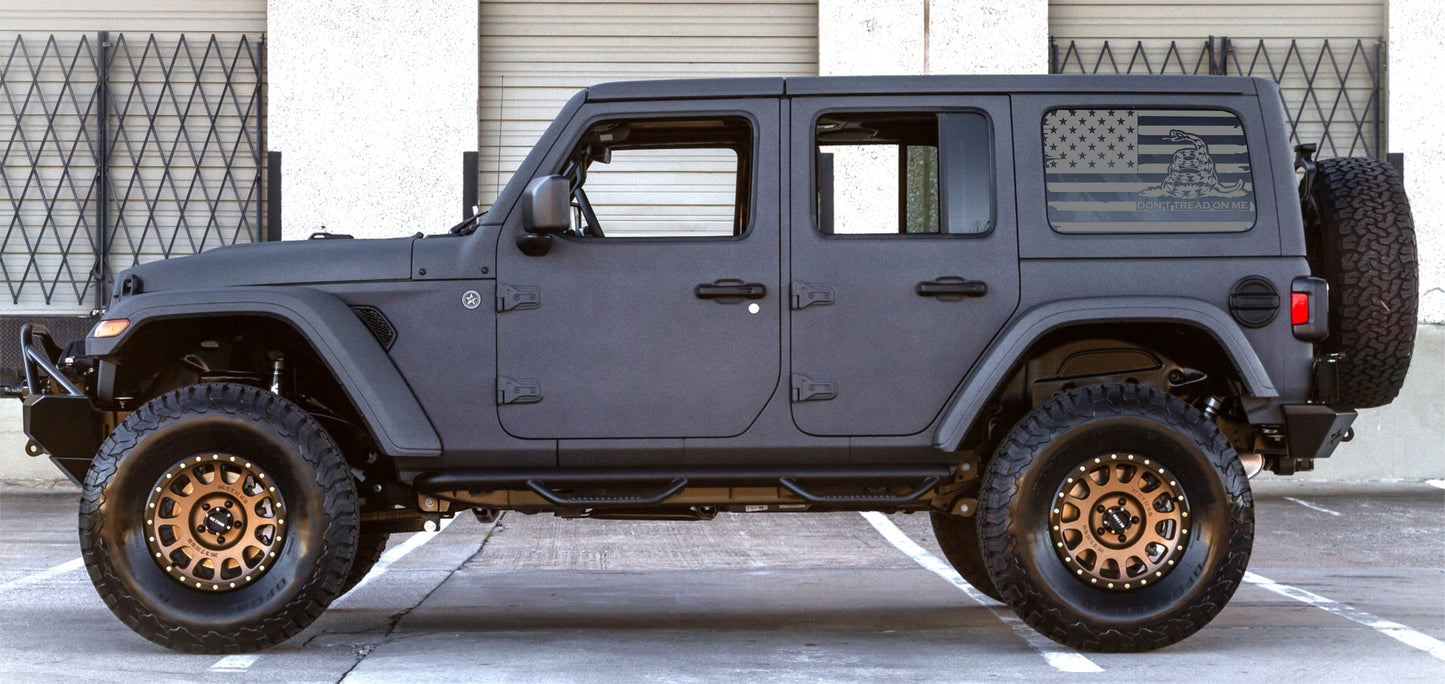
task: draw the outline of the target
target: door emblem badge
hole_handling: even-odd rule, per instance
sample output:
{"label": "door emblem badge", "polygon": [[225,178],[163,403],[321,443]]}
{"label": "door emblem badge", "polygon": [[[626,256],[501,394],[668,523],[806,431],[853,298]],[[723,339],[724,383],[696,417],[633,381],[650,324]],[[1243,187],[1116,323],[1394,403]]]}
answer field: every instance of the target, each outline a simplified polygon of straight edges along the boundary
{"label": "door emblem badge", "polygon": [[466,309],[471,310],[477,309],[482,304],[482,298],[479,292],[475,290],[466,290],[462,296],[462,304]]}

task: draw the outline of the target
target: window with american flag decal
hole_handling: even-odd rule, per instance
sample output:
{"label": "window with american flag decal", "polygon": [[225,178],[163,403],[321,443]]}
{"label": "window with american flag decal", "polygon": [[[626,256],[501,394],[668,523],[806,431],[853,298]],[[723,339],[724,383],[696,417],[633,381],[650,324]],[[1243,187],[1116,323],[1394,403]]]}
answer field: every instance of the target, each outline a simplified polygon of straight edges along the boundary
{"label": "window with american flag decal", "polygon": [[1137,109],[1126,107],[1085,107],[1047,111],[1042,123],[1048,221],[1056,231],[1067,233],[1163,233],[1247,231],[1255,224],[1256,211],[1254,189],[1244,128],[1236,114],[1220,110]]}

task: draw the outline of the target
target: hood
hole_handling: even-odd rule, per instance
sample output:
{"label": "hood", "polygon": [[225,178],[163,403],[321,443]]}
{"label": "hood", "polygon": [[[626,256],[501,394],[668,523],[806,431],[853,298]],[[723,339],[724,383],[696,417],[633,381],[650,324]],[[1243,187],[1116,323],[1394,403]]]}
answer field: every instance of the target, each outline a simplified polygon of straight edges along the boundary
{"label": "hood", "polygon": [[276,285],[395,280],[405,280],[410,278],[412,237],[379,240],[325,239],[244,244],[218,248],[193,255],[145,264],[126,270],[116,276],[112,300],[126,294],[183,289],[197,289],[245,285]]}

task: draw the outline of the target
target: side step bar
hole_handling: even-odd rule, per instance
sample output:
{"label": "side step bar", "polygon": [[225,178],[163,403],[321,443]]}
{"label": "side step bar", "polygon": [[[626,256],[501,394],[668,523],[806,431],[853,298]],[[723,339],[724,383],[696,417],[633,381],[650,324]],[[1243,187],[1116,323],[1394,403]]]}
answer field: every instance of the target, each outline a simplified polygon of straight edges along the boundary
{"label": "side step bar", "polygon": [[[886,505],[912,502],[924,496],[951,473],[951,467],[939,465],[883,467],[782,469],[778,468],[588,469],[525,470],[521,469],[468,469],[429,471],[417,477],[413,485],[419,491],[432,494],[461,491],[530,490],[556,506],[625,507],[660,504],[690,486],[777,486],[785,488],[805,501],[818,504]],[[859,489],[882,482],[908,482],[914,486],[903,494],[866,492],[823,494],[803,485],[799,481],[826,482],[834,488],[856,485]],[[557,490],[617,486],[639,487],[649,484],[661,485],[647,494],[619,496],[566,496]]]}
{"label": "side step bar", "polygon": [[658,504],[683,490],[688,482],[686,478],[676,478],[655,493],[644,496],[566,497],[551,489],[541,481],[534,479],[527,482],[529,488],[548,501],[558,506],[591,506],[620,505],[636,506]]}

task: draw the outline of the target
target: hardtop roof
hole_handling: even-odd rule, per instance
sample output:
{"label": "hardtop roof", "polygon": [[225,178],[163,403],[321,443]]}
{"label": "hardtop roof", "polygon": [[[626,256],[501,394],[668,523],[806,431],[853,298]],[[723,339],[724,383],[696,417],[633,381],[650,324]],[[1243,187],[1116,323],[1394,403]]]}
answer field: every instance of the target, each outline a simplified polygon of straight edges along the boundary
{"label": "hardtop roof", "polygon": [[856,95],[1070,93],[1257,94],[1261,78],[1235,76],[1075,75],[900,75],[892,76],[771,77],[626,81],[602,83],[586,89],[588,101],[646,100],[651,99],[701,99],[835,95]]}

